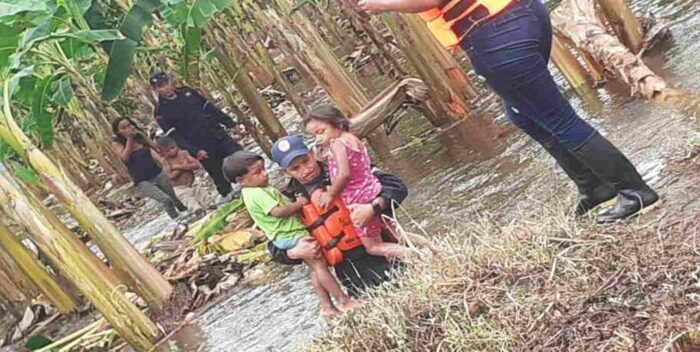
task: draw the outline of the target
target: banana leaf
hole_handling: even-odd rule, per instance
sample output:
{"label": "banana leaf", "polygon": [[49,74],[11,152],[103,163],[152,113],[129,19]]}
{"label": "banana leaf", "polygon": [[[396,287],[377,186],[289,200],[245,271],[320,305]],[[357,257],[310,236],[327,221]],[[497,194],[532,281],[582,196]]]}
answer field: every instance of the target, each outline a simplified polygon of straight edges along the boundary
{"label": "banana leaf", "polygon": [[133,60],[136,49],[140,41],[144,27],[150,24],[152,20],[151,13],[161,6],[161,0],[138,0],[134,4],[125,17],[120,27],[120,31],[127,39],[115,42],[110,53],[110,58],[106,73],[101,96],[104,101],[112,101],[118,97],[122,90],[130,73]]}
{"label": "banana leaf", "polygon": [[205,223],[194,235],[194,242],[196,243],[207,239],[226,227],[226,219],[233,213],[244,209],[244,205],[241,199],[237,199],[219,208],[213,218]]}
{"label": "banana leaf", "polygon": [[48,76],[36,82],[32,104],[31,115],[41,139],[41,145],[45,147],[50,147],[53,143],[54,139],[53,116],[46,109],[49,104],[51,95],[50,90],[55,76]]}
{"label": "banana leaf", "polygon": [[46,12],[49,8],[48,3],[50,2],[43,0],[0,0],[0,18],[11,17],[24,12]]}

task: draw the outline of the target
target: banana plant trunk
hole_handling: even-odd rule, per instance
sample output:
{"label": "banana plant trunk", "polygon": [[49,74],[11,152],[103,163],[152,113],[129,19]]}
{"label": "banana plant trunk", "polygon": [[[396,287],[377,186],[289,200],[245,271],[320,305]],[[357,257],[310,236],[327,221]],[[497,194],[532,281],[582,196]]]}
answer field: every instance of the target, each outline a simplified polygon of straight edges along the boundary
{"label": "banana plant trunk", "polygon": [[228,76],[225,72],[217,73],[210,64],[204,65],[204,69],[209,81],[222,95],[224,100],[230,108],[232,112],[245,127],[247,131],[265,153],[269,156],[271,151],[272,143],[270,139],[260,127],[254,123],[250,117],[240,109],[236,100],[228,84],[230,78]]}
{"label": "banana plant trunk", "polygon": [[7,218],[21,225],[28,233],[33,241],[49,259],[80,291],[100,312],[125,341],[138,351],[146,351],[153,347],[152,341],[158,334],[157,327],[147,316],[125,297],[124,292],[125,288],[117,278],[67,227],[36,198],[28,194],[24,194],[6,175],[0,172],[0,208]]}
{"label": "banana plant trunk", "polygon": [[464,94],[452,84],[452,80],[440,64],[439,58],[446,59],[438,50],[438,57],[435,53],[437,49],[428,36],[432,36],[422,20],[414,15],[407,15],[393,14],[384,16],[385,21],[393,33],[399,46],[404,53],[406,58],[418,75],[429,87],[433,96],[434,105],[440,105],[439,110],[444,111],[451,120],[458,120],[469,117],[469,104]]}
{"label": "banana plant trunk", "polygon": [[262,65],[267,67],[273,73],[276,82],[287,95],[290,101],[294,106],[300,116],[304,116],[308,113],[308,109],[304,101],[298,92],[294,88],[291,82],[284,76],[275,62],[267,48],[265,48],[262,42],[259,39],[254,45],[255,49],[258,53]]}
{"label": "banana plant trunk", "polygon": [[214,48],[214,54],[226,73],[233,78],[233,82],[250,109],[258,119],[268,137],[274,141],[288,134],[265,99],[258,91],[250,76],[246,67],[239,60],[242,53],[238,52],[236,47],[223,42],[223,38],[228,37],[224,28],[218,27],[215,37],[211,35],[206,36]]}
{"label": "banana plant trunk", "polygon": [[16,283],[12,281],[6,269],[0,264],[0,302],[4,301],[9,306],[7,307],[15,317],[21,318],[22,311],[30,304],[30,300]]}
{"label": "banana plant trunk", "polygon": [[[288,30],[281,29],[284,34],[288,36],[289,41],[296,44],[304,62],[308,63],[318,79],[320,84],[342,112],[349,116],[358,112],[369,100],[366,93],[357,80],[340,62],[330,47],[319,34],[317,28],[304,16],[298,12],[291,16],[287,15],[272,19]],[[289,0],[275,0],[283,14],[288,14],[291,10],[291,4]],[[268,15],[277,17],[277,13],[269,11]]]}
{"label": "banana plant trunk", "polygon": [[628,0],[597,0],[605,16],[620,40],[635,54],[641,50],[643,44],[644,32],[641,25],[629,6]]}
{"label": "banana plant trunk", "polygon": [[590,80],[589,75],[585,68],[580,63],[577,59],[559,38],[555,35],[553,38],[552,47],[552,61],[559,70],[570,85],[577,93],[581,94],[588,90]]}
{"label": "banana plant trunk", "polygon": [[7,144],[33,168],[42,180],[44,185],[57,199],[89,235],[106,256],[113,270],[119,278],[142,297],[153,307],[157,309],[164,307],[169,299],[173,289],[169,282],[151,265],[117,229],[79,187],[74,184],[61,169],[30,141],[12,117],[8,92],[9,82],[4,82],[4,100],[3,111],[0,115],[0,138]]}
{"label": "banana plant trunk", "polygon": [[32,283],[52,304],[61,314],[69,314],[77,309],[79,300],[71,295],[69,290],[63,287],[56,277],[46,271],[36,258],[4,224],[0,224],[0,262],[10,263],[14,265],[17,272],[24,274],[24,277]]}

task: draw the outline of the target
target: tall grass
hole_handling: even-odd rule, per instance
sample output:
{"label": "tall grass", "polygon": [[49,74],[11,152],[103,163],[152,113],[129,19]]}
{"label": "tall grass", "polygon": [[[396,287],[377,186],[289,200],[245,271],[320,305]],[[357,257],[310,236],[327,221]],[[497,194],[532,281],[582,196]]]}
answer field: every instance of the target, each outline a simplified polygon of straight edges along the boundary
{"label": "tall grass", "polygon": [[481,216],[458,225],[460,232],[437,237],[444,252],[429,259],[411,262],[396,281],[370,293],[365,306],[332,323],[328,331],[305,346],[306,351],[605,351],[613,350],[690,351],[698,347],[695,336],[700,320],[700,269],[696,235],[699,220],[695,217],[683,218],[667,214],[650,214],[642,221],[635,220],[612,226],[596,226],[590,221],[576,222],[562,215],[560,209],[541,209],[508,223],[491,216]]}

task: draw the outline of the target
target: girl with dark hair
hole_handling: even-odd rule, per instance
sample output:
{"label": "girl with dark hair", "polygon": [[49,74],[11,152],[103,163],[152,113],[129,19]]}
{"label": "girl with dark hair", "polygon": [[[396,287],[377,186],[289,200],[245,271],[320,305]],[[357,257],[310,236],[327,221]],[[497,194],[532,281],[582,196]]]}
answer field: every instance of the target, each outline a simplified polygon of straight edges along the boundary
{"label": "girl with dark hair", "polygon": [[[327,190],[311,194],[312,202],[322,208],[326,208],[335,198],[340,197],[348,207],[354,204],[369,204],[380,195],[382,187],[378,180],[372,173],[368,151],[360,139],[349,132],[350,122],[335,108],[327,105],[323,105],[313,109],[303,120],[307,131],[315,136],[318,146],[328,151],[324,156],[327,160],[331,183]],[[367,252],[373,255],[388,257],[406,257],[411,254],[411,250],[404,246],[394,243],[383,242],[381,235],[383,225],[380,217],[376,216],[365,224],[357,227],[357,232]]]}
{"label": "girl with dark hair", "polygon": [[176,196],[168,177],[156,162],[153,152],[157,154],[158,147],[147,138],[141,129],[129,118],[123,117],[112,122],[112,127],[114,135],[113,148],[127,168],[136,188],[145,196],[155,200],[163,205],[171,218],[176,219],[179,215],[178,211],[184,212],[188,210]]}

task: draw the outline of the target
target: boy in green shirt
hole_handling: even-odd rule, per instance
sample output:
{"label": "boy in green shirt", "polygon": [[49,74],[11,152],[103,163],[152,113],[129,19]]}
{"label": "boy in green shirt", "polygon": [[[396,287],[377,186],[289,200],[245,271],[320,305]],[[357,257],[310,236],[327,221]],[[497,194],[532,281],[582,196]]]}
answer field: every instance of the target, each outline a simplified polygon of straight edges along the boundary
{"label": "boy in green shirt", "polygon": [[[279,249],[290,249],[295,247],[300,239],[310,235],[296,215],[310,201],[303,197],[298,197],[293,203],[289,200],[278,190],[269,184],[269,178],[264,165],[264,160],[256,154],[246,151],[238,151],[224,160],[222,173],[229,181],[239,183],[242,188],[241,192],[243,200],[250,215],[256,224]],[[359,303],[349,298],[341,289],[337,281],[330,272],[325,259],[321,258],[305,261],[310,269],[313,286],[320,299],[320,306],[321,314],[325,316],[336,316],[347,310],[357,307]],[[329,300],[329,293],[336,301],[335,305]]]}

